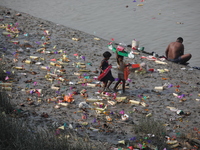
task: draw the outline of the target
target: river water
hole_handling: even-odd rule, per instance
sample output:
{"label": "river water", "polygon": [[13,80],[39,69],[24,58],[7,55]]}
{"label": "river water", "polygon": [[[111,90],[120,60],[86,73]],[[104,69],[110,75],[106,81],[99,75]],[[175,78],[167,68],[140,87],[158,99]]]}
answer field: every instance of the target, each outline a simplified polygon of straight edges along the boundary
{"label": "river water", "polygon": [[[0,5],[8,7],[18,11],[27,13],[37,17],[70,27],[96,36],[108,40],[114,39],[118,43],[130,44],[133,39],[140,41],[140,46],[145,47],[145,51],[151,52],[154,51],[160,55],[164,55],[165,50],[169,43],[175,41],[177,37],[183,37],[184,41],[183,43],[185,47],[185,53],[192,53],[192,58],[189,62],[191,66],[200,66],[200,50],[199,46],[200,38],[200,0],[97,0],[25,0],[0,0]],[[144,6],[137,6],[142,5]]]}

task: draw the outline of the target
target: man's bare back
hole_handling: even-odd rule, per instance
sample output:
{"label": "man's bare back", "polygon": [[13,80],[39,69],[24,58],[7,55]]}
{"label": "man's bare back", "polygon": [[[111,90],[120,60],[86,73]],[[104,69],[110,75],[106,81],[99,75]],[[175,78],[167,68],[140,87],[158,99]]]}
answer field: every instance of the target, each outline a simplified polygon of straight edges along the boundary
{"label": "man's bare back", "polygon": [[184,54],[184,45],[181,43],[177,42],[173,42],[171,43],[170,43],[167,49],[167,54],[166,55],[168,59],[176,59],[180,57],[180,56]]}
{"label": "man's bare back", "polygon": [[176,42],[173,42],[169,44],[165,52],[167,59],[167,60],[177,63],[185,64],[189,59],[190,61],[191,56],[192,58],[191,54],[184,54],[184,45],[182,44],[183,40],[180,36],[179,38],[177,38]]}

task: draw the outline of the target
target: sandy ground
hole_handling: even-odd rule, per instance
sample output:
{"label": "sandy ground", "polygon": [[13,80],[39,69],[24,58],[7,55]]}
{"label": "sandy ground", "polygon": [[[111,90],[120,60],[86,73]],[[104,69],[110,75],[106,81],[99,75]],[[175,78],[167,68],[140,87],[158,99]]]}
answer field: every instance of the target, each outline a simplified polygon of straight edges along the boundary
{"label": "sandy ground", "polygon": [[110,0],[92,1],[94,0],[57,0],[59,1],[51,0],[17,0],[1,0],[0,5],[41,18],[47,20],[88,33],[92,35],[98,36],[109,41],[112,37],[119,43],[130,44],[133,39],[136,39],[140,41],[140,45],[145,47],[147,51],[154,51],[160,55],[164,54],[165,50],[169,43],[175,41],[180,36],[184,38],[185,53],[191,53],[193,56],[190,62],[190,66],[195,66],[199,67],[200,62],[199,57],[200,53],[198,43],[200,40],[199,34],[200,34],[199,28],[200,24],[200,5],[199,0],[176,0],[178,1],[170,0],[166,1],[152,0]]}
{"label": "sandy ground", "polygon": [[[102,59],[103,52],[109,51],[113,54],[109,62],[113,65],[112,72],[114,77],[117,78],[115,54],[107,47],[109,41],[54,23],[30,16],[30,15],[1,7],[1,17],[0,15],[1,24],[10,24],[12,29],[16,25],[18,33],[7,33],[6,28],[0,28],[1,36],[0,48],[1,50],[1,62],[5,64],[6,68],[7,78],[1,81],[3,83],[12,83],[11,89],[7,91],[17,111],[24,110],[20,111],[29,123],[40,128],[48,126],[57,128],[64,125],[75,129],[79,132],[85,132],[89,133],[91,138],[116,144],[121,140],[128,140],[135,136],[135,134],[132,127],[143,117],[151,117],[166,124],[167,135],[172,138],[184,133],[188,135],[194,133],[191,137],[199,137],[199,119],[200,107],[199,70],[165,61],[167,64],[160,64],[142,57],[142,56],[150,56],[141,52],[133,59],[129,58],[125,58],[126,63],[140,63],[145,62],[148,67],[144,69],[152,68],[156,71],[136,72],[132,68],[128,79],[126,93],[121,95],[120,90],[116,93],[108,92],[102,95],[97,93],[102,91],[101,83],[96,79],[99,73],[96,73]],[[64,96],[72,94],[73,103],[64,102]],[[99,99],[98,103],[90,102],[84,103],[89,99]],[[122,114],[127,114],[129,117],[127,121],[122,120]],[[182,110],[184,115],[177,114],[177,110]],[[135,104],[129,100],[134,100],[141,103]],[[132,51],[127,46],[126,51]],[[86,126],[87,130],[82,128],[81,126]],[[160,87],[161,91],[154,88]],[[84,90],[87,94],[81,94]],[[31,60],[32,64],[28,64]],[[182,147],[186,146],[182,143]],[[14,73],[15,77],[12,77]],[[111,85],[113,87],[115,83]]]}

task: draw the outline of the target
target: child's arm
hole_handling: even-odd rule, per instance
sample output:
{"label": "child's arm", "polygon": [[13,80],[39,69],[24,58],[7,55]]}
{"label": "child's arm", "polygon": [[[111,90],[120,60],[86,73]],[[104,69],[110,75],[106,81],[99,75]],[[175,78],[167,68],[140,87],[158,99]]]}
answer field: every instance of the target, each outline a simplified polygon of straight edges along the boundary
{"label": "child's arm", "polygon": [[118,50],[116,48],[116,56],[117,64],[119,65],[120,64],[118,58],[119,54],[118,56]]}
{"label": "child's arm", "polygon": [[104,61],[102,61],[99,67],[99,69],[102,73],[103,72],[102,68]]}

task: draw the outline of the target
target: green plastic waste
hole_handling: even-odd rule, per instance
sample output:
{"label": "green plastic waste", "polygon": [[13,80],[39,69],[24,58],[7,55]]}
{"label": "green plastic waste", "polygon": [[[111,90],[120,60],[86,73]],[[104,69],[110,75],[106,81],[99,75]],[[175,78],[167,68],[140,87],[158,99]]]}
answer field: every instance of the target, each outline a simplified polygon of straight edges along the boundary
{"label": "green plastic waste", "polygon": [[[134,58],[134,54],[130,52],[125,51],[121,52],[123,51],[118,51],[118,55],[124,56],[125,57]],[[114,52],[116,52],[116,48],[111,45],[108,45],[108,48]]]}

